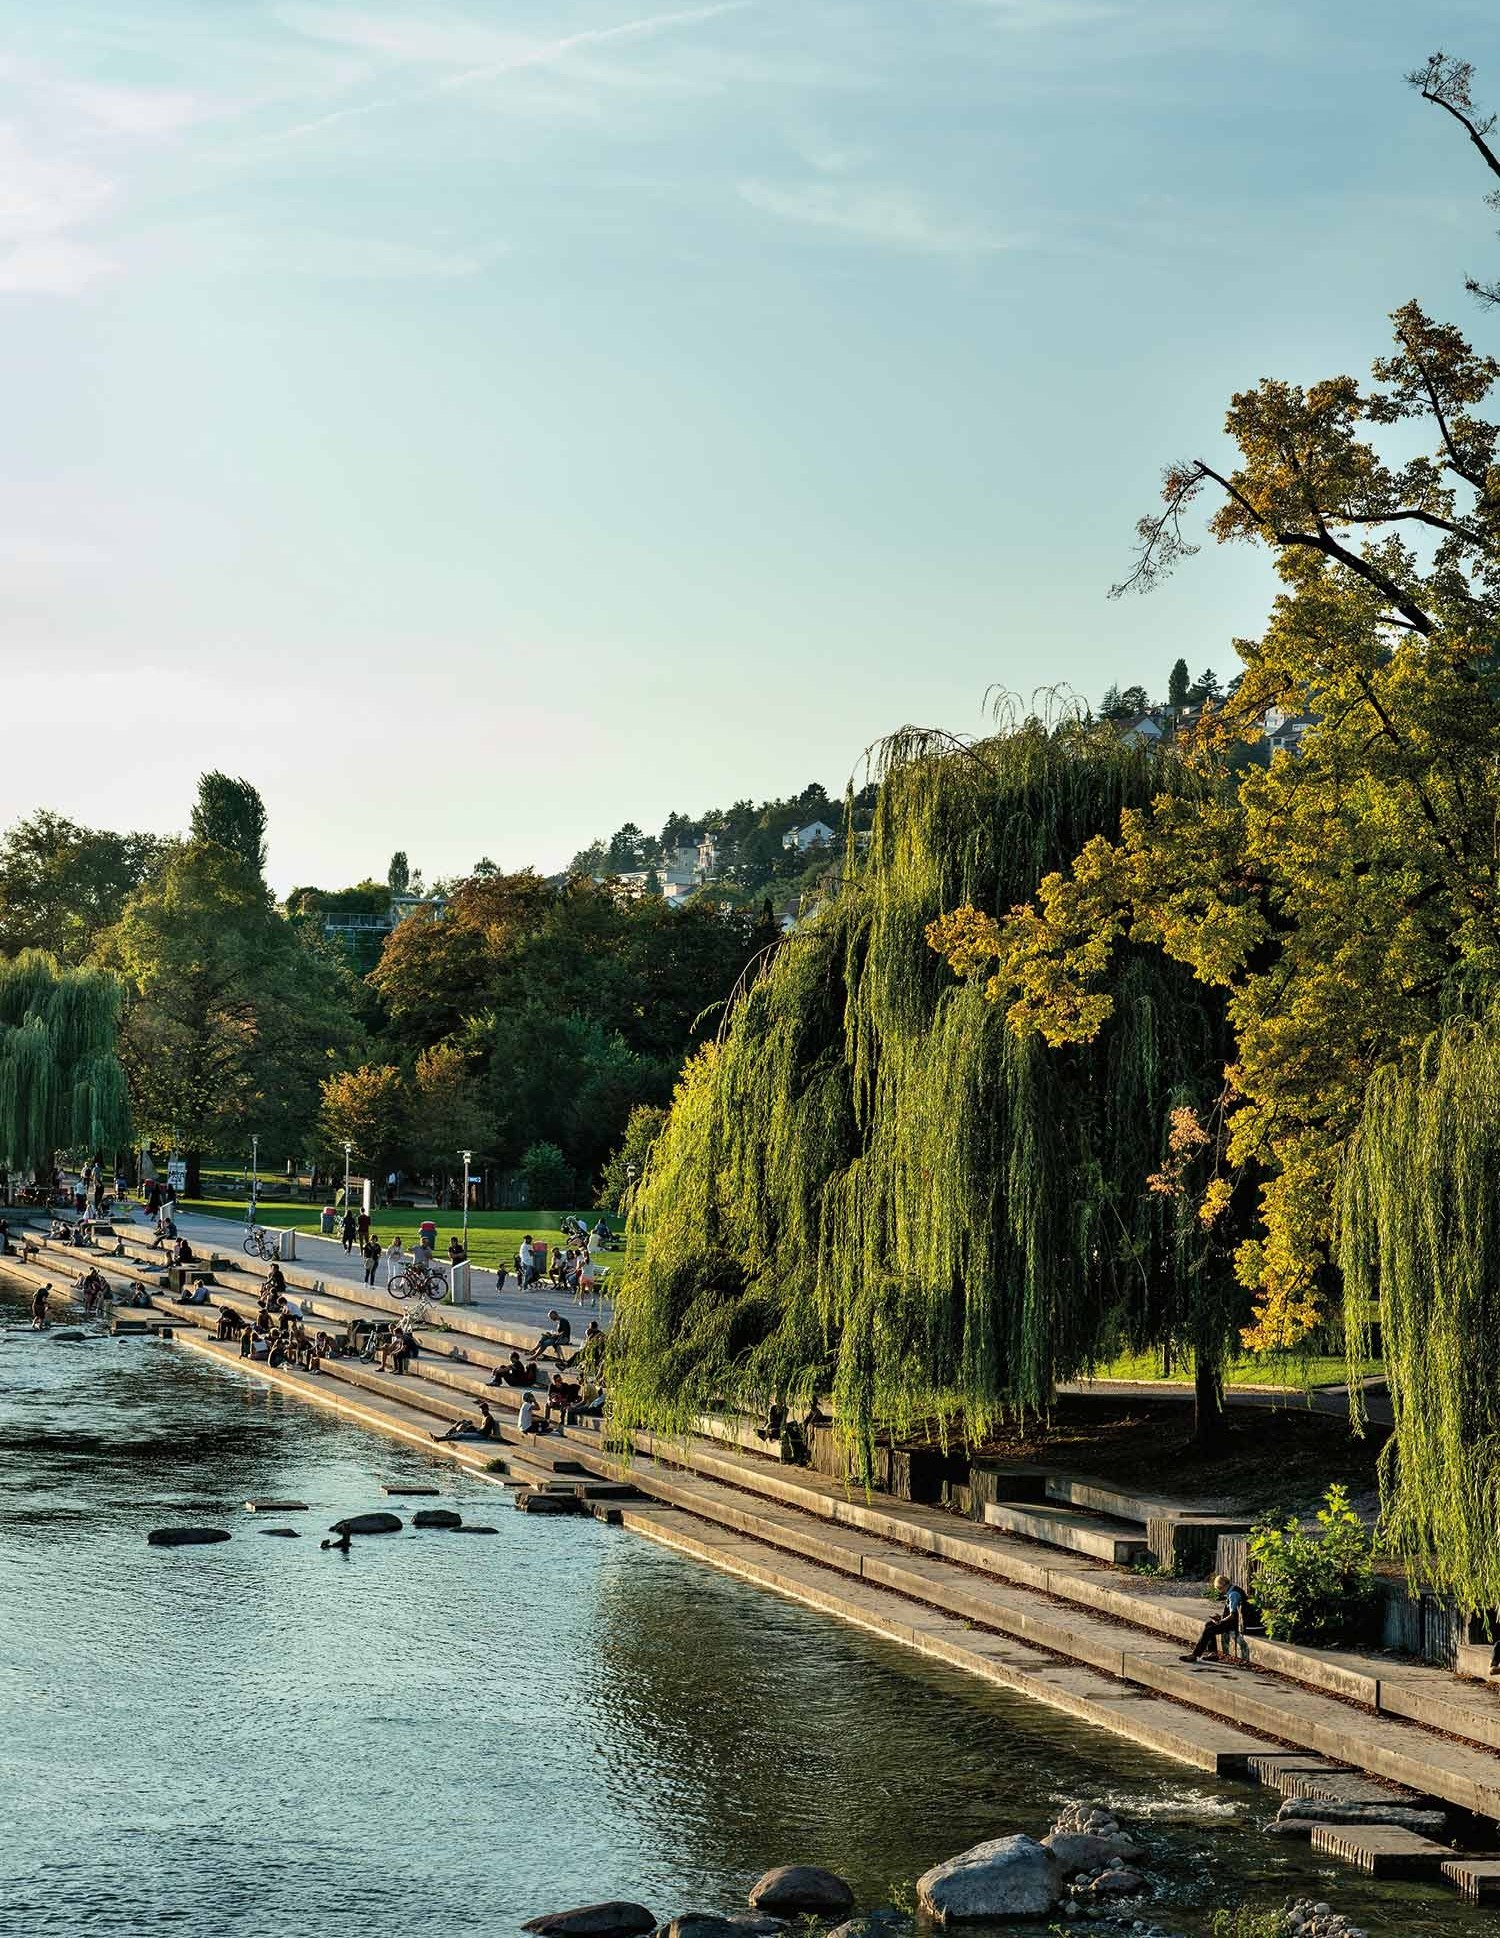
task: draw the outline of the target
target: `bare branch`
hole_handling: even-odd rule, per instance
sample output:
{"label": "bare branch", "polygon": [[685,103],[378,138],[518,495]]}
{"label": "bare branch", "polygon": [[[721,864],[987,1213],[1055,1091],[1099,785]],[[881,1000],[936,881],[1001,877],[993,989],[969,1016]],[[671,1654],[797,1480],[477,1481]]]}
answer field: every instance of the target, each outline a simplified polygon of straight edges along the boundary
{"label": "bare branch", "polygon": [[1500,158],[1487,139],[1496,124],[1494,115],[1481,118],[1474,108],[1471,89],[1474,70],[1472,64],[1449,57],[1439,51],[1431,55],[1424,67],[1408,74],[1405,79],[1429,102],[1438,106],[1459,122],[1493,174],[1500,178]]}
{"label": "bare branch", "polygon": [[1136,527],[1140,542],[1136,564],[1126,578],[1110,588],[1110,598],[1118,598],[1130,591],[1148,592],[1168,577],[1180,559],[1194,555],[1201,548],[1187,541],[1181,527],[1182,517],[1211,473],[1200,460],[1172,464],[1164,470],[1162,490],[1164,510],[1141,518]]}

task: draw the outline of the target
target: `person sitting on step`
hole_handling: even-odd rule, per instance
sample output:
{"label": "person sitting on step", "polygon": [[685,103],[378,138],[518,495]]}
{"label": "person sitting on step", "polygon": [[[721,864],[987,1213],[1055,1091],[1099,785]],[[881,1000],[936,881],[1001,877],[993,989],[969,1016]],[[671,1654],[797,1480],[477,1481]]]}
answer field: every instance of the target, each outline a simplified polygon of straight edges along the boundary
{"label": "person sitting on step", "polygon": [[[1212,1588],[1223,1597],[1219,1613],[1207,1621],[1192,1651],[1181,1659],[1188,1663],[1198,1663],[1206,1655],[1220,1656],[1220,1641],[1236,1638],[1240,1659],[1248,1659],[1248,1652],[1243,1639],[1247,1599],[1245,1592],[1222,1574],[1216,1574],[1212,1581]],[[1229,1660],[1229,1651],[1225,1648],[1223,1655]]]}
{"label": "person sitting on step", "polygon": [[229,1306],[219,1308],[215,1337],[221,1341],[232,1341],[240,1338],[246,1327],[247,1322]]}
{"label": "person sitting on step", "polygon": [[548,1424],[538,1411],[534,1394],[528,1391],[524,1396],[518,1413],[517,1426],[522,1436],[539,1436],[550,1431]]}
{"label": "person sitting on step", "polygon": [[494,1371],[489,1382],[493,1386],[529,1387],[535,1385],[537,1380],[536,1368],[525,1364],[521,1359],[518,1352],[513,1349],[508,1362]]}
{"label": "person sitting on step", "polygon": [[541,1334],[528,1357],[533,1364],[545,1353],[551,1351],[561,1365],[565,1357],[565,1350],[571,1342],[571,1323],[555,1309],[549,1309],[547,1317],[551,1324],[552,1329]]}
{"label": "person sitting on step", "polygon": [[496,1441],[500,1436],[498,1423],[491,1412],[487,1401],[481,1399],[478,1403],[480,1419],[476,1424],[462,1419],[455,1420],[449,1428],[440,1433],[432,1433],[431,1438],[439,1444],[474,1437]]}

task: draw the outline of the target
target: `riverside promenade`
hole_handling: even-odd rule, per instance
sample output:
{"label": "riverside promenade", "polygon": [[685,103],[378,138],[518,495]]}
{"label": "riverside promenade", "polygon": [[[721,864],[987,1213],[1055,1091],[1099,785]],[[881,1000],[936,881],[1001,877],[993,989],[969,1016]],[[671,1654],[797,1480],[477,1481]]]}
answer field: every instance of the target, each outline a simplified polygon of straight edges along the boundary
{"label": "riverside promenade", "polygon": [[[116,1255],[53,1245],[36,1232],[38,1256],[2,1267],[20,1288],[50,1280],[60,1293],[86,1262],[99,1264],[116,1295],[115,1324],[152,1330],[235,1376],[252,1378],[510,1488],[527,1512],[586,1512],[1217,1776],[1254,1777],[1299,1806],[1284,1831],[1376,1874],[1444,1876],[1472,1896],[1500,1889],[1500,1861],[1489,1855],[1500,1808],[1500,1693],[1406,1656],[1304,1648],[1251,1637],[1249,1666],[1181,1662],[1206,1613],[1205,1604],[1117,1564],[1118,1544],[1171,1502],[1129,1500],[1069,1472],[1011,1466],[991,1477],[1001,1496],[978,1515],[857,1488],[771,1458],[746,1426],[720,1419],[684,1441],[640,1438],[627,1456],[591,1421],[531,1442],[515,1428],[516,1392],[490,1383],[510,1347],[531,1348],[551,1295],[495,1296],[433,1315],[415,1371],[399,1377],[360,1360],[328,1360],[319,1375],[263,1367],[213,1337],[220,1307],[253,1314],[266,1267],[224,1249],[214,1260],[208,1305],[179,1306],[163,1287],[161,1259],[142,1227],[120,1226]],[[384,1289],[370,1294],[341,1252],[284,1266],[290,1287],[317,1321],[392,1314]],[[498,1441],[432,1439],[455,1422],[473,1424],[483,1396],[501,1421]],[[214,1249],[209,1221],[183,1221],[197,1247]],[[243,1228],[217,1220],[225,1241]]]}

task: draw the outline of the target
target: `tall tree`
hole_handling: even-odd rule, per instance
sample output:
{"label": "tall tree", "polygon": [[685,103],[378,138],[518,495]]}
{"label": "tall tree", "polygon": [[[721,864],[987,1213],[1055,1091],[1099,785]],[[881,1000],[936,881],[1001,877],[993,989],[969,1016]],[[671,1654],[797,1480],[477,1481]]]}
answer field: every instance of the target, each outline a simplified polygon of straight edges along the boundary
{"label": "tall tree", "polygon": [[[1174,1108],[1211,1105],[1223,1051],[1221,1007],[1176,967],[1141,949],[1118,968],[1119,1012],[1100,1055],[1051,1054],[1012,1035],[973,977],[944,971],[928,945],[927,928],[958,903],[1006,911],[1091,833],[1117,831],[1122,810],[1151,799],[1164,765],[1103,729],[1070,725],[1053,734],[1037,723],[972,747],[907,735],[893,745],[864,864],[783,948],[684,1076],[635,1204],[635,1245],[618,1298],[613,1399],[622,1422],[680,1425],[717,1393],[751,1404],[832,1389],[839,1428],[868,1460],[870,1435],[937,1417],[978,1440],[1008,1410],[1046,1407],[1056,1378],[1081,1369],[1125,1338],[1192,1337],[1214,1365],[1242,1312],[1227,1269],[1178,1273],[1179,1234],[1169,1199],[1149,1185],[1166,1158]],[[932,937],[962,963],[959,934],[942,927]]]}
{"label": "tall tree", "polygon": [[[991,988],[1018,1033],[1064,1049],[1090,1043],[1116,1013],[1105,979],[1126,947],[1156,948],[1223,993],[1236,1042],[1226,1064],[1223,1157],[1201,1180],[1195,1218],[1210,1231],[1249,1184],[1259,1191],[1258,1219],[1235,1243],[1238,1276],[1258,1301],[1248,1344],[1283,1348],[1328,1314],[1342,1289],[1332,1247],[1357,1292],[1344,1311],[1357,1349],[1366,1297],[1377,1297],[1387,1338],[1398,1457],[1382,1469],[1387,1517],[1411,1560],[1477,1610],[1494,1604],[1493,1503],[1500,1491],[1500,1455],[1489,1407],[1469,1402],[1488,1362],[1475,1330],[1497,1306],[1496,1253],[1488,1237],[1500,950],[1500,495],[1495,488],[1500,422],[1483,413],[1500,365],[1411,301],[1393,313],[1394,353],[1375,362],[1370,386],[1342,374],[1308,387],[1268,379],[1233,398],[1226,423],[1237,452],[1227,463],[1196,457],[1167,467],[1161,510],[1143,519],[1132,585],[1148,587],[1195,549],[1183,521],[1206,498],[1214,537],[1264,545],[1283,584],[1261,639],[1240,643],[1245,675],[1194,746],[1208,783],[1201,798],[1165,797],[1123,816],[1119,839],[1088,842],[1068,869],[1044,880],[1034,906],[997,922],[987,940]],[[1295,756],[1281,752],[1234,787],[1224,769],[1236,741],[1254,741],[1269,708],[1317,715]],[[1469,110],[1468,69],[1430,74],[1428,99]]]}
{"label": "tall tree", "polygon": [[406,851],[398,850],[393,853],[388,866],[387,883],[391,894],[398,895],[407,893],[411,878],[411,872]]}
{"label": "tall tree", "polygon": [[25,951],[0,963],[0,1172],[36,1170],[49,1175],[58,1152],[109,1150],[124,1144],[129,1134],[129,1113],[124,1074],[116,1051],[121,989],[115,978],[97,969],[66,967],[42,951]]}
{"label": "tall tree", "polygon": [[161,853],[164,844],[147,833],[120,834],[85,828],[43,809],[13,825],[0,839],[0,955],[14,955],[32,947],[48,951],[66,963],[79,964],[87,957],[99,933],[117,919],[122,906]]}
{"label": "tall tree", "polygon": [[234,779],[217,770],[202,775],[191,819],[192,840],[197,843],[214,843],[241,857],[258,875],[264,870],[266,857],[265,836],[267,821],[265,806],[257,789],[246,779]]}
{"label": "tall tree", "polygon": [[317,1132],[328,1155],[341,1152],[346,1140],[351,1146],[351,1164],[355,1172],[380,1180],[409,1161],[413,1131],[410,1094],[402,1072],[393,1065],[365,1066],[327,1076],[322,1083]]}
{"label": "tall tree", "polygon": [[1190,682],[1190,676],[1187,661],[1180,656],[1174,663],[1169,676],[1168,691],[1168,705],[1175,710],[1180,710],[1187,704]]}
{"label": "tall tree", "polygon": [[181,844],[128,902],[118,923],[100,939],[98,958],[121,975],[129,991],[120,1044],[137,1125],[146,1135],[181,1147],[188,1161],[189,1195],[197,1194],[197,1166],[204,1152],[238,1148],[252,1130],[261,1133],[263,1154],[278,1154],[303,1148],[316,1110],[319,1079],[353,1044],[348,969],[335,954],[278,915],[258,869],[240,852],[218,842]]}

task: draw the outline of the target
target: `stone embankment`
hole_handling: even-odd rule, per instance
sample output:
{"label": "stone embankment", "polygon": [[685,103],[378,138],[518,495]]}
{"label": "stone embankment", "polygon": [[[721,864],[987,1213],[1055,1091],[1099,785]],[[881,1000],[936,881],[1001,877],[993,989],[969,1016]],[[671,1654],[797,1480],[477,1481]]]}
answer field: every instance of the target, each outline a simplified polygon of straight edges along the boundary
{"label": "stone embankment", "polygon": [[[153,1330],[235,1374],[267,1383],[514,1490],[517,1504],[533,1512],[587,1512],[1215,1775],[1249,1777],[1276,1788],[1288,1802],[1328,1807],[1285,1809],[1275,1828],[1376,1874],[1439,1875],[1476,1898],[1498,1887],[1482,1857],[1460,1857],[1450,1839],[1471,1832],[1467,1818],[1500,1819],[1500,1698],[1430,1665],[1395,1656],[1302,1648],[1251,1637],[1248,1663],[1183,1663],[1206,1609],[1077,1545],[1086,1515],[1169,1517],[1170,1502],[1132,1502],[1081,1477],[1019,1468],[988,1478],[1000,1506],[1036,1506],[1034,1520],[969,1518],[934,1505],[851,1489],[824,1473],[785,1466],[726,1425],[682,1441],[640,1440],[627,1458],[592,1422],[524,1441],[514,1420],[520,1394],[491,1382],[512,1348],[530,1352],[540,1329],[452,1308],[423,1329],[424,1352],[403,1377],[356,1358],[328,1359],[318,1375],[250,1362],[213,1336],[221,1309],[253,1315],[264,1268],[214,1258],[208,1304],[177,1305],[165,1285],[159,1252],[126,1228],[112,1256],[40,1243],[37,1258],[3,1263],[20,1283],[62,1286],[88,1263],[101,1266],[115,1296],[115,1324]],[[349,1318],[389,1320],[394,1310],[381,1294],[289,1266],[285,1275],[310,1327],[342,1328]],[[477,1427],[482,1397],[499,1423],[497,1439],[433,1440],[456,1423]],[[1067,1533],[1058,1546],[1044,1538],[1051,1519]]]}

